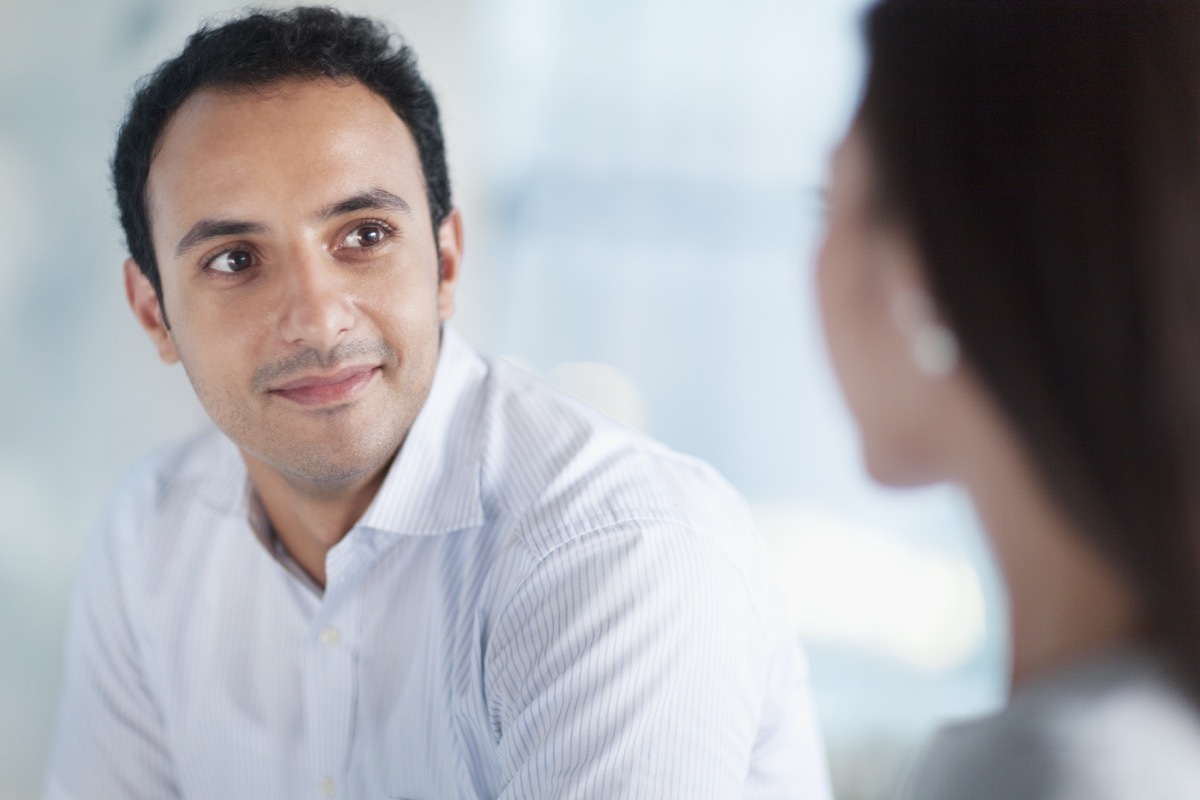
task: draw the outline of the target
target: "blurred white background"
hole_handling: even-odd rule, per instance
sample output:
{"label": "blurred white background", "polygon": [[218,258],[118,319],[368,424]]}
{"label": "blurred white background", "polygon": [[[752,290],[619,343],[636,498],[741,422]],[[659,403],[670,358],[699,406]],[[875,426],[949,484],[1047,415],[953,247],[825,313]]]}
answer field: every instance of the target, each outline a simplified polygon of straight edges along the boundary
{"label": "blurred white background", "polygon": [[[363,0],[338,5],[387,18],[408,38],[442,103],[456,197],[465,214],[468,246],[457,328],[481,349],[508,357],[626,422],[716,465],[751,501],[793,600],[798,634],[806,639],[839,799],[883,798],[909,749],[933,723],[993,707],[1001,699],[1006,648],[1001,597],[965,501],[947,489],[898,494],[872,486],[859,467],[857,443],[824,357],[809,269],[821,223],[816,198],[828,155],[852,110],[862,69],[856,0]],[[70,585],[87,532],[120,473],[151,446],[190,431],[203,417],[181,370],[162,368],[124,305],[120,268],[124,252],[108,185],[107,161],[133,81],[176,51],[200,20],[237,6],[214,0],[0,0],[0,549],[0,797],[22,800],[39,794],[61,671],[61,643]]]}

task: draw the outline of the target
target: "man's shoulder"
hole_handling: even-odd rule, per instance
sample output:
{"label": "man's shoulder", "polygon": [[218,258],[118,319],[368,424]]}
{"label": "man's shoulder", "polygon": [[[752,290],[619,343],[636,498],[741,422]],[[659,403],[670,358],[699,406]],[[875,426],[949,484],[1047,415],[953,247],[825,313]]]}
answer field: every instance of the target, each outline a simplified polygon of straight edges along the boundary
{"label": "man's shoulder", "polygon": [[142,457],[128,469],[113,493],[109,513],[122,512],[140,517],[153,516],[174,507],[198,502],[218,506],[236,501],[239,491],[244,490],[244,465],[235,446],[216,427],[207,426],[184,438],[159,446]]}
{"label": "man's shoulder", "polygon": [[584,403],[507,364],[493,361],[489,371],[487,444],[483,466],[484,493],[487,502],[513,519],[535,557],[549,552],[574,537],[614,526],[644,523],[682,530],[723,541],[755,538],[745,500],[710,465],[698,458],[680,453],[640,432],[626,427]]}
{"label": "man's shoulder", "polygon": [[179,574],[170,568],[193,570],[197,559],[211,549],[215,524],[226,516],[220,502],[231,503],[231,497],[222,498],[222,485],[239,484],[244,489],[244,466],[234,445],[214,429],[206,429],[183,440],[158,447],[131,466],[112,493],[88,540],[82,562],[90,566],[88,572],[108,575],[100,580],[118,579],[131,591],[149,591],[171,581]]}

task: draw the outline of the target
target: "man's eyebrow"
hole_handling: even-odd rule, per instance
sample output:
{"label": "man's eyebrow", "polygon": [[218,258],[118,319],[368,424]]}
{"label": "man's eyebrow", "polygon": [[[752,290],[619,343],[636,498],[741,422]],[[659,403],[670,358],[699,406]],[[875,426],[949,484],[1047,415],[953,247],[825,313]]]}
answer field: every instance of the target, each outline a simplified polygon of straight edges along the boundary
{"label": "man's eyebrow", "polygon": [[[265,234],[268,227],[259,223],[226,219],[205,219],[195,224],[182,238],[176,247],[175,256],[180,257],[199,244],[215,238],[253,234]],[[364,210],[392,210],[407,214],[411,212],[410,204],[399,196],[381,188],[373,188],[336,202],[322,209],[318,214],[318,218],[325,219]]]}
{"label": "man's eyebrow", "polygon": [[205,219],[196,223],[180,240],[175,251],[175,257],[179,258],[196,246],[211,239],[229,236],[236,236],[250,234],[264,234],[267,230],[266,226],[253,222],[223,219]]}
{"label": "man's eyebrow", "polygon": [[412,212],[409,203],[399,196],[380,188],[374,188],[351,196],[327,206],[319,214],[319,218],[326,219],[359,211],[376,209],[397,211],[406,214]]}

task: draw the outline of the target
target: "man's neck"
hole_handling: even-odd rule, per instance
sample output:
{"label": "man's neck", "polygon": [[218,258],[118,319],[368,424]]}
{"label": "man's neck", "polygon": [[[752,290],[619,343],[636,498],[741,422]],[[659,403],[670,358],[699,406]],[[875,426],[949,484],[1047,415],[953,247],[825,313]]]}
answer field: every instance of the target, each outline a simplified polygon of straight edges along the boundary
{"label": "man's neck", "polygon": [[291,480],[250,454],[242,452],[251,481],[274,532],[289,554],[320,587],[326,584],[326,557],[330,549],[340,542],[365,512],[376,495],[391,464],[389,460],[367,475],[348,484],[340,484],[336,488],[308,486],[298,481]]}

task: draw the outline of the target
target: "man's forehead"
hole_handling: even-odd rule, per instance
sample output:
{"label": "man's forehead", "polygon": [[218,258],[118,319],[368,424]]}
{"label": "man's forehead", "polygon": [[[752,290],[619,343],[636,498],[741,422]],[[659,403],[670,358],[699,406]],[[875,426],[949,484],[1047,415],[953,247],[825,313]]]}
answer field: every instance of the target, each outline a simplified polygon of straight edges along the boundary
{"label": "man's forehead", "polygon": [[[324,124],[394,135],[401,131],[411,140],[411,131],[385,98],[358,81],[337,81],[321,77],[308,79],[292,78],[260,85],[206,86],[191,93],[171,116],[159,137],[156,158],[176,140],[190,136],[210,136],[215,144],[237,140],[231,136],[251,128],[265,128],[263,118],[292,119],[310,126]],[[302,131],[298,127],[274,131],[283,137]]]}
{"label": "man's forehead", "polygon": [[176,209],[195,209],[197,217],[212,214],[214,206],[276,197],[311,204],[311,211],[371,187],[383,186],[415,207],[422,204],[424,182],[416,145],[410,131],[384,98],[358,82],[339,83],[326,79],[286,81],[252,89],[215,87],[200,89],[185,101],[165,129],[149,173],[146,189],[147,208],[153,218],[161,216],[165,203]]}

